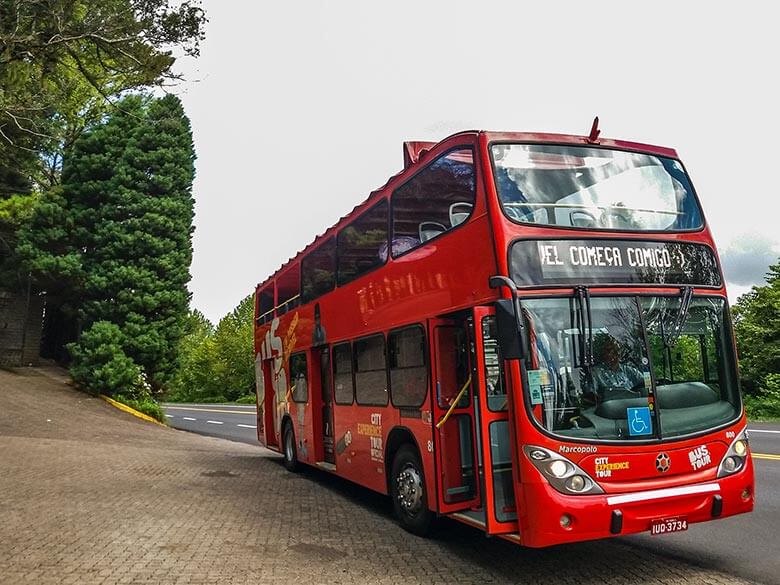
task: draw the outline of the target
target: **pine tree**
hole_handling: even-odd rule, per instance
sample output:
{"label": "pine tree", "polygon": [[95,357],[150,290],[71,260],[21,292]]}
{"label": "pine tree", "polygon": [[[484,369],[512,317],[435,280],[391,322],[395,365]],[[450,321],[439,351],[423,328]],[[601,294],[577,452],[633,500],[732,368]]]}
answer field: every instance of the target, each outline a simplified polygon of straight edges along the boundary
{"label": "pine tree", "polygon": [[[63,293],[79,316],[85,333],[96,323],[107,322],[117,325],[121,339],[113,335],[112,342],[142,371],[151,388],[160,388],[174,370],[176,345],[181,338],[189,302],[187,286],[192,255],[194,154],[190,124],[177,97],[170,95],[157,100],[146,96],[127,96],[104,122],[95,126],[78,139],[63,167],[62,195],[46,201],[19,248],[36,275],[60,282]],[[85,353],[75,346],[73,354],[77,360]],[[74,373],[90,371],[74,363]],[[57,229],[57,224],[68,226],[66,231]]]}

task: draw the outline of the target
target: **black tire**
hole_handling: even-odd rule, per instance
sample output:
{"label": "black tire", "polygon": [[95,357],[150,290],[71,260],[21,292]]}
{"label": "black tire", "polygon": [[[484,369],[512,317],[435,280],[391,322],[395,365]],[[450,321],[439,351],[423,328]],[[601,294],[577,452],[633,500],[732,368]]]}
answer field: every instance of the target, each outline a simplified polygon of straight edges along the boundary
{"label": "black tire", "polygon": [[435,516],[427,507],[427,493],[423,471],[419,456],[415,447],[407,444],[400,447],[393,460],[390,481],[390,493],[395,514],[399,522],[404,529],[416,535],[423,536],[429,533]]}
{"label": "black tire", "polygon": [[285,468],[291,472],[296,472],[299,468],[299,463],[297,459],[297,451],[294,432],[292,426],[289,422],[284,425],[283,432],[282,451]]}

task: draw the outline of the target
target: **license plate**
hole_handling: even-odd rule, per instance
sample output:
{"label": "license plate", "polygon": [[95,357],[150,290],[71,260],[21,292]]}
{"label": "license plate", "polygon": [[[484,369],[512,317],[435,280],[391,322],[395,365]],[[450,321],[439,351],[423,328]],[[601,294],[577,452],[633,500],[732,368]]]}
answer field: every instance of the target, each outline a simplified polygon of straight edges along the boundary
{"label": "license plate", "polygon": [[665,519],[651,520],[650,529],[651,535],[660,535],[684,531],[688,530],[688,523],[686,518],[669,518]]}

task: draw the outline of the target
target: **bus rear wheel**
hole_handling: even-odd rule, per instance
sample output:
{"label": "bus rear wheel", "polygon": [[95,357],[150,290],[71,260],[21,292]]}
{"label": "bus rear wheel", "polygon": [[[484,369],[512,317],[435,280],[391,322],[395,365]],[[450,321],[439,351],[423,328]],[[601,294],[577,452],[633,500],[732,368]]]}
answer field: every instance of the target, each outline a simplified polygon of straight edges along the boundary
{"label": "bus rear wheel", "polygon": [[390,491],[395,514],[404,529],[416,535],[425,536],[430,530],[433,519],[433,513],[427,508],[427,495],[421,462],[416,449],[410,445],[404,445],[397,452],[393,460],[390,482]]}
{"label": "bus rear wheel", "polygon": [[299,464],[297,458],[297,452],[294,432],[291,424],[287,423],[284,427],[283,436],[283,455],[284,465],[287,470],[291,472],[294,472],[298,470]]}

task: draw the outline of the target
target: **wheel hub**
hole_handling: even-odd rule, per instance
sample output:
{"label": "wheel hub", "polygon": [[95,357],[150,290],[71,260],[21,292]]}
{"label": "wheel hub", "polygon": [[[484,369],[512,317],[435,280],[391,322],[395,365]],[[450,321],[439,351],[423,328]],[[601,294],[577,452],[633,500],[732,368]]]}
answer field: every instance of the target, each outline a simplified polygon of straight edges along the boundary
{"label": "wheel hub", "polygon": [[401,508],[404,512],[410,515],[414,515],[421,509],[423,502],[422,503],[423,483],[417,469],[411,467],[407,467],[400,472],[396,478],[397,498]]}

